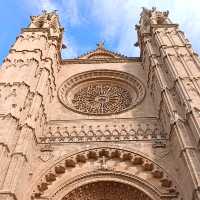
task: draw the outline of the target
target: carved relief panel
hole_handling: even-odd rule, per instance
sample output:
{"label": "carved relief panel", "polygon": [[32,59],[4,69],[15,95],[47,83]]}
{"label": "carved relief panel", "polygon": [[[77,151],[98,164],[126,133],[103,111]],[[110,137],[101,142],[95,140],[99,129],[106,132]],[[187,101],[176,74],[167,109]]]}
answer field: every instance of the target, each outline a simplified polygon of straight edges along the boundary
{"label": "carved relief panel", "polygon": [[124,200],[132,200],[133,198],[136,200],[151,200],[146,194],[139,190],[135,188],[129,186],[125,184],[114,182],[107,182],[103,181],[101,182],[92,183],[85,185],[84,185],[72,191],[64,197],[63,196],[62,200],[80,200],[78,199],[87,200],[113,200],[117,199]]}

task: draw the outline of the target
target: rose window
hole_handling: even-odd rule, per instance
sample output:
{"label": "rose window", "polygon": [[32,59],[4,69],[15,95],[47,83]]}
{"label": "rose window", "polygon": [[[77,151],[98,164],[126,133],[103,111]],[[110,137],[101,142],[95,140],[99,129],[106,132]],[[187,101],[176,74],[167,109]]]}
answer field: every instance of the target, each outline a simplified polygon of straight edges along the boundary
{"label": "rose window", "polygon": [[132,98],[130,92],[121,85],[117,84],[107,81],[106,82],[102,81],[95,81],[87,83],[87,86],[84,86],[74,94],[72,101],[74,108],[81,112],[87,113],[98,114],[108,114],[117,113],[122,111],[126,109],[130,106],[132,102]]}
{"label": "rose window", "polygon": [[141,101],[144,96],[145,92],[143,85],[139,82],[136,78],[129,74],[116,71],[112,71],[108,70],[102,71],[91,71],[76,75],[64,82],[59,90],[59,97],[62,103],[68,108],[72,110],[83,114],[100,115],[107,115],[120,113],[127,110],[131,108]]}

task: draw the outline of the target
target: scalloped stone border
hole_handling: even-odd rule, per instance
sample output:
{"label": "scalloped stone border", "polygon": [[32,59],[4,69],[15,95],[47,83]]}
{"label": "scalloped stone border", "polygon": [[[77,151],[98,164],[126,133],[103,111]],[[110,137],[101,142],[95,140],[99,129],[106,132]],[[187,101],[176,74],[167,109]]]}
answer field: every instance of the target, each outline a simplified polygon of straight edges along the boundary
{"label": "scalloped stone border", "polygon": [[[165,194],[170,198],[176,198],[179,193],[177,189],[176,183],[170,178],[165,170],[158,165],[152,161],[136,153],[121,149],[112,148],[104,147],[99,148],[91,149],[77,153],[60,160],[48,169],[47,170],[40,179],[39,183],[36,184],[32,192],[32,198],[35,199],[42,197],[48,189],[49,185],[51,185],[65,174],[70,172],[72,168],[76,168],[76,165],[83,164],[89,161],[94,160],[92,161],[97,162],[104,157],[110,160],[116,159],[120,162],[128,163],[136,167],[140,167],[144,173],[148,173],[151,177],[155,179],[155,180],[159,186],[166,190]],[[101,169],[97,169],[100,173],[104,171],[114,174],[118,171],[113,170]]]}

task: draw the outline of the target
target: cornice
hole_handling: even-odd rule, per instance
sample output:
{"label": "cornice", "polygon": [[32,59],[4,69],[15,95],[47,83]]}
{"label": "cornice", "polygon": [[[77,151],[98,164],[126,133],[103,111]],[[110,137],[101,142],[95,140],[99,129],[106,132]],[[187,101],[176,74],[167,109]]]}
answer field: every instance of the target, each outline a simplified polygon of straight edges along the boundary
{"label": "cornice", "polygon": [[113,122],[113,120],[116,121],[126,121],[124,122],[128,121],[149,120],[147,121],[152,120],[158,120],[160,119],[156,116],[148,116],[144,117],[138,117],[122,118],[114,118],[116,117],[108,118],[98,118],[94,119],[96,118],[91,119],[85,118],[76,119],[60,120],[58,119],[50,120],[46,123],[50,125],[61,123],[63,123],[63,124],[72,122],[77,123],[83,122],[83,121],[88,123],[89,122],[103,122],[107,121],[108,123],[108,121]]}
{"label": "cornice", "polygon": [[151,27],[154,28],[166,28],[177,27],[180,25],[178,24],[151,24]]}
{"label": "cornice", "polygon": [[98,64],[105,63],[128,63],[137,62],[141,62],[141,58],[139,57],[128,57],[126,58],[122,58],[124,59],[118,58],[111,58],[105,59],[107,58],[101,59],[77,59],[79,58],[71,59],[65,59],[61,60],[61,63],[62,65],[67,64],[91,64],[98,63],[96,64],[100,63]]}

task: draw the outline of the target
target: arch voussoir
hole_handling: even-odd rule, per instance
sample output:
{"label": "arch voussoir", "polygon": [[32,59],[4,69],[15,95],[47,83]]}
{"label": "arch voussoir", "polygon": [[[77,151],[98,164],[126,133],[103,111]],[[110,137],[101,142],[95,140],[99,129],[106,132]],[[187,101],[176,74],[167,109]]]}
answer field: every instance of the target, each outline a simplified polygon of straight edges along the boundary
{"label": "arch voussoir", "polygon": [[[101,171],[114,173],[121,172],[132,175],[134,169],[138,171],[133,176],[137,176],[141,179],[144,179],[145,182],[153,183],[154,187],[159,191],[160,195],[167,195],[173,197],[178,196],[178,192],[177,185],[164,169],[157,164],[151,160],[137,153],[122,149],[113,148],[105,147],[90,149],[72,155],[64,158],[55,164],[50,167],[43,175],[38,183],[34,187],[32,191],[31,197],[34,199],[40,198],[48,193],[48,189],[54,184],[60,180],[64,177],[71,173],[72,170],[80,170],[80,166],[83,167],[87,165],[87,163],[93,163],[91,170],[96,171],[103,172]],[[127,166],[125,171],[122,167],[117,167],[121,165]],[[115,165],[109,164],[115,161]],[[107,163],[110,165],[113,167],[108,166],[107,167]],[[148,181],[152,179],[154,181]],[[146,179],[143,177],[148,177]],[[98,164],[97,166],[94,164]]]}

